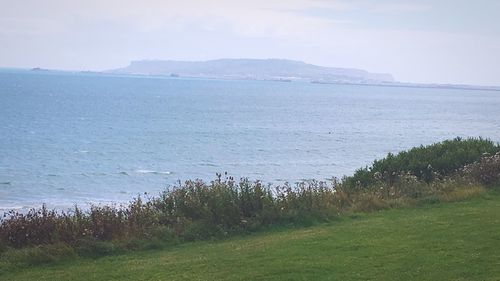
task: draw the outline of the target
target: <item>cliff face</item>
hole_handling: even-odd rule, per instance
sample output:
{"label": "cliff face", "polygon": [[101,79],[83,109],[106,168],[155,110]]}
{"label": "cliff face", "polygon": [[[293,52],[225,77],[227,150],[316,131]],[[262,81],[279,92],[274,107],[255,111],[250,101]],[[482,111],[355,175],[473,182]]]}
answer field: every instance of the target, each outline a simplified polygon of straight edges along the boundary
{"label": "cliff face", "polygon": [[130,65],[124,68],[112,70],[111,73],[132,74],[157,75],[174,75],[194,77],[227,78],[258,79],[291,79],[330,82],[394,82],[393,76],[389,74],[371,73],[364,70],[345,68],[322,67],[298,61],[277,59],[218,59],[220,60],[200,61],[172,61],[150,60],[132,61]]}

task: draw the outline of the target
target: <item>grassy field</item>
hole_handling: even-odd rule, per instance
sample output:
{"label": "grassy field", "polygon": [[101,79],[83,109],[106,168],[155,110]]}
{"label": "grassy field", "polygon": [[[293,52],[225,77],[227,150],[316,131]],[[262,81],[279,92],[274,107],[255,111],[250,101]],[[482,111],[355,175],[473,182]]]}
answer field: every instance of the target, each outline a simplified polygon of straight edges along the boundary
{"label": "grassy field", "polygon": [[432,204],[417,208],[382,211],[377,213],[353,215],[330,223],[301,228],[278,228],[250,235],[236,237],[222,241],[189,243],[163,250],[145,251],[93,259],[80,258],[61,263],[16,269],[0,273],[0,280],[500,280],[500,192],[490,192],[478,198],[454,203]]}

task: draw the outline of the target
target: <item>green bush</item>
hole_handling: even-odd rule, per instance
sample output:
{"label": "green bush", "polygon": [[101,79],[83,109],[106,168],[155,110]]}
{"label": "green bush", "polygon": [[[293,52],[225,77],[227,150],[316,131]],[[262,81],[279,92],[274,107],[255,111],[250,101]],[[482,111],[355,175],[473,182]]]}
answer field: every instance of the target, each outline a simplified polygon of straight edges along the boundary
{"label": "green bush", "polygon": [[375,184],[377,180],[376,175],[388,185],[392,185],[397,181],[399,174],[409,173],[415,176],[419,179],[428,183],[439,177],[443,177],[451,175],[464,166],[479,160],[486,153],[492,155],[500,150],[500,146],[489,140],[481,138],[470,138],[466,139],[456,138],[452,140],[448,140],[430,145],[417,147],[399,153],[395,155],[390,153],[384,158],[373,162],[372,166],[357,170],[353,176],[345,179],[346,184],[351,188],[361,187],[362,188]]}

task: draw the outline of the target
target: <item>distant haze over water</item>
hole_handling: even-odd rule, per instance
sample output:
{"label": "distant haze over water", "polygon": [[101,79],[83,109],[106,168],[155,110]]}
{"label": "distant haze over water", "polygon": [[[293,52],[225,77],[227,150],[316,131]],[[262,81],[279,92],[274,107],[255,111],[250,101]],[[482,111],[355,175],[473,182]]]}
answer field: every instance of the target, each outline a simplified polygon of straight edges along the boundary
{"label": "distant haze over water", "polygon": [[305,179],[325,180],[332,177],[352,174],[355,169],[370,164],[374,159],[418,145],[431,143],[458,136],[484,136],[500,142],[500,92],[491,91],[318,84],[290,82],[187,79],[183,78],[161,78],[5,70],[0,72],[0,190],[0,209],[23,208],[39,205],[44,202],[53,207],[64,208],[76,203],[126,201],[143,192],[155,194],[177,181],[197,178],[213,180],[216,172],[228,172],[236,178],[247,177],[275,183],[294,182]]}

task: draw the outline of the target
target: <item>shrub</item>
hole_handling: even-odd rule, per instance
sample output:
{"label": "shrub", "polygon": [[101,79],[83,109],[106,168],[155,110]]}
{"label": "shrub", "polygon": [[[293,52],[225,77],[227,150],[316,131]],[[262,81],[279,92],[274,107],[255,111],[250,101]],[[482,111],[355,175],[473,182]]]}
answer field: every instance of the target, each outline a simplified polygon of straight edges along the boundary
{"label": "shrub", "polygon": [[498,152],[492,156],[486,155],[476,162],[468,165],[463,168],[462,172],[473,180],[480,183],[485,185],[489,185],[500,184],[500,152]]}
{"label": "shrub", "polygon": [[399,174],[409,173],[415,176],[419,179],[428,183],[437,178],[452,175],[458,169],[465,165],[473,163],[481,158],[484,153],[494,154],[500,151],[500,146],[487,139],[479,138],[470,138],[466,139],[456,138],[452,140],[448,140],[430,145],[417,147],[399,153],[395,155],[390,153],[384,158],[373,162],[372,166],[357,170],[353,176],[346,178],[345,182],[351,188],[363,188],[372,185],[376,182],[375,173],[388,185],[393,185],[397,180]]}
{"label": "shrub", "polygon": [[2,241],[10,246],[18,248],[30,245],[35,245],[48,244],[57,242],[55,232],[58,221],[61,217],[53,210],[49,211],[44,204],[40,209],[32,209],[25,213],[20,213],[13,211],[4,214],[4,218],[9,217],[3,220],[0,229],[0,237]]}

